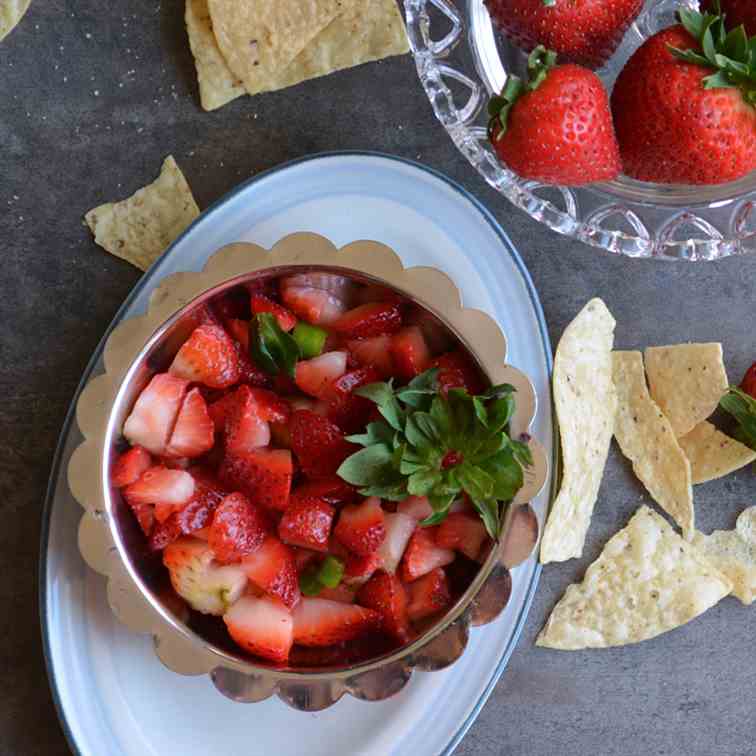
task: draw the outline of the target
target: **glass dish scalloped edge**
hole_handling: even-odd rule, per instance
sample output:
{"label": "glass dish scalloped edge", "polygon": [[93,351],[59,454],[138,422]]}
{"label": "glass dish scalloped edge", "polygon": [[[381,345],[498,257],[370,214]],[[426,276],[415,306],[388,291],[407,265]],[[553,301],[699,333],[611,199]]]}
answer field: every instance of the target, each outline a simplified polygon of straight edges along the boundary
{"label": "glass dish scalloped edge", "polygon": [[[706,187],[661,186],[635,181],[624,176],[614,182],[583,187],[549,186],[520,178],[501,164],[488,144],[485,109],[489,95],[500,89],[507,76],[497,50],[494,30],[482,0],[404,0],[408,34],[420,79],[436,115],[460,151],[488,183],[526,213],[553,230],[621,256],[692,261],[715,260],[756,251],[756,173],[726,185]],[[625,60],[642,39],[669,23],[680,0],[658,0],[647,5],[613,59],[613,64]],[[458,107],[452,87],[468,99]],[[453,54],[457,46],[467,44],[464,56]],[[682,0],[686,6],[697,7],[695,0]]]}
{"label": "glass dish scalloped edge", "polygon": [[[404,268],[398,255],[378,242],[358,241],[338,250],[330,241],[312,233],[288,235],[269,250],[249,243],[234,243],[215,252],[202,272],[172,274],[153,292],[147,314],[124,321],[111,333],[104,350],[105,372],[89,381],[77,402],[76,419],[85,440],[73,453],[67,470],[71,493],[85,510],[78,531],[79,550],[88,566],[108,578],[107,599],[116,617],[132,631],[152,634],[157,655],[167,668],[182,675],[209,674],[219,691],[235,701],[256,702],[276,695],[295,709],[314,712],[332,705],[346,693],[367,701],[380,701],[398,692],[409,682],[413,669],[432,671],[448,667],[464,653],[471,626],[487,624],[500,615],[508,602],[511,590],[510,569],[527,559],[539,539],[539,523],[529,503],[540,492],[548,478],[549,464],[543,447],[528,432],[536,414],[537,400],[532,383],[523,373],[506,364],[506,338],[494,320],[481,311],[462,307],[459,291],[446,275],[430,267]],[[228,288],[254,276],[275,275],[305,268],[334,270],[391,286],[438,317],[465,345],[491,381],[512,383],[518,391],[517,410],[511,424],[511,434],[529,442],[535,464],[526,471],[526,484],[508,508],[499,548],[492,551],[466,592],[442,618],[415,641],[381,657],[348,667],[313,669],[270,667],[217,647],[191,630],[148,585],[124,533],[134,524],[119,496],[113,494],[109,480],[109,469],[125,415],[154,370],[154,356],[160,349],[164,358],[178,349],[182,318],[196,306]]]}

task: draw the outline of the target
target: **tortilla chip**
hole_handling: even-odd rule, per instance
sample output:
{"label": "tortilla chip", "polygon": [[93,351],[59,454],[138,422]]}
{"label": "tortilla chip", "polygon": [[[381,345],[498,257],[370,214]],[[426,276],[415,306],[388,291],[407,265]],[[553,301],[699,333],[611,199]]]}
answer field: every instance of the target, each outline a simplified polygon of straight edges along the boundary
{"label": "tortilla chip", "polygon": [[642,506],[631,519],[627,526],[608,541],[598,559],[589,567],[581,584],[571,584],[555,608],[537,640],[537,645],[564,650],[621,646],[646,640],[679,627],[703,613],[732,591],[732,583],[691,545],[678,536],[665,520],[646,506]]}
{"label": "tortilla chip", "polygon": [[96,243],[112,254],[122,258],[145,271],[179,235],[199,216],[200,212],[187,182],[172,156],[168,156],[163,163],[160,175],[153,183],[139,190],[129,198],[120,202],[104,204],[88,212],[85,217],[86,222],[94,234]]}
{"label": "tortilla chip", "polygon": [[744,605],[751,605],[756,599],[756,507],[749,507],[738,518],[736,529],[732,531],[715,531],[709,536],[696,532],[693,539],[693,545],[713,564],[733,582],[733,593]]}
{"label": "tortilla chip", "polygon": [[219,108],[245,93],[243,83],[233,75],[222,56],[213,32],[208,6],[208,0],[186,0],[185,20],[191,49],[195,60],[202,107],[207,111]]}
{"label": "tortilla chip", "polygon": [[712,414],[729,385],[723,361],[722,345],[718,343],[687,344],[646,348],[645,361],[651,395],[667,417],[678,437],[686,434]]}
{"label": "tortilla chip", "polygon": [[563,464],[561,488],[553,504],[542,538],[540,557],[542,564],[581,556],[587,532],[601,482],[611,440],[616,406],[616,395],[612,378],[612,355],[615,321],[602,299],[592,299],[566,328],[557,348],[553,374],[553,394],[560,429]]}
{"label": "tortilla chip", "polygon": [[23,17],[30,6],[31,0],[0,0],[0,42],[14,29]]}
{"label": "tortilla chip", "polygon": [[721,432],[708,422],[701,422],[691,431],[677,440],[690,462],[693,484],[703,483],[723,477],[743,467],[756,460],[756,452],[743,444]]}
{"label": "tortilla chip", "polygon": [[238,79],[242,80],[247,91],[252,94],[271,88],[279,72],[289,66],[294,59],[344,8],[344,0],[208,0],[213,29],[220,50],[229,68]]}
{"label": "tortilla chip", "polygon": [[655,501],[672,516],[682,529],[686,537],[690,537],[694,527],[694,512],[692,490],[691,466],[676,438],[669,421],[649,395],[644,372],[641,352],[615,352],[613,356],[614,366],[614,382],[618,398],[618,403],[614,434],[624,455],[632,461],[635,474],[643,483]]}

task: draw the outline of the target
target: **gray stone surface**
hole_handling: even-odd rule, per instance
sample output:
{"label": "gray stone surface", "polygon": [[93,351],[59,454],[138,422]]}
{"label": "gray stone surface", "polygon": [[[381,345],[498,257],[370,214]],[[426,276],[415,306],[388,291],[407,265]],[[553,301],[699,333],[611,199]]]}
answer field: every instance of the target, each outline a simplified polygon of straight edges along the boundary
{"label": "gray stone surface", "polygon": [[[341,148],[375,149],[419,159],[462,183],[488,206],[510,234],[529,267],[540,293],[553,341],[589,296],[602,295],[618,318],[617,345],[624,348],[686,340],[723,340],[730,375],[737,379],[756,356],[753,317],[755,258],[695,265],[637,262],[613,257],[552,234],[509,205],[473,174],[432,116],[409,58],[342,73],[292,90],[239,101],[212,115],[201,112],[182,20],[182,0],[99,2],[92,0],[37,0],[19,29],[0,45],[0,595],[4,601],[0,619],[0,756],[64,754],[68,752],[50,699],[41,652],[37,603],[38,542],[45,485],[58,431],[86,361],[139,272],[95,247],[80,220],[84,212],[100,202],[127,195],[154,176],[165,154],[174,153],[203,207],[252,174],[298,156]],[[668,754],[697,756],[753,754],[756,689],[753,612],[729,598],[689,626],[640,646],[600,652],[564,653],[535,649],[532,641],[556,600],[645,497],[624,460],[613,450],[584,559],[546,569],[523,638],[503,679],[458,751],[462,756],[580,754]],[[697,500],[702,527],[729,527],[756,491],[752,470],[700,488]]]}

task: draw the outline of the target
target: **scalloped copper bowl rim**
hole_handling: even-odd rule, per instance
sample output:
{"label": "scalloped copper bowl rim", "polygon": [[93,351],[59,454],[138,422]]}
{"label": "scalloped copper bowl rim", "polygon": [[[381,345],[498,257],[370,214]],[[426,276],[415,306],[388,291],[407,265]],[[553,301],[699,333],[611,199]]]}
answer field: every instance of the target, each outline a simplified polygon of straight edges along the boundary
{"label": "scalloped copper bowl rim", "polygon": [[[375,241],[358,241],[339,249],[322,236],[304,233],[287,236],[269,250],[249,243],[231,244],[214,253],[201,272],[171,274],[151,295],[148,313],[122,322],[109,337],[104,352],[105,373],[91,379],[80,396],[76,410],[77,421],[85,440],[73,453],[68,468],[69,487],[85,511],[79,527],[79,548],[87,564],[108,578],[108,601],[118,620],[134,631],[152,633],[158,657],[170,670],[187,675],[215,673],[220,669],[239,672],[251,678],[269,678],[267,695],[282,694],[287,684],[340,682],[332,704],[346,692],[362,697],[357,678],[391,665],[424,668],[422,650],[459,621],[470,625],[475,598],[498,563],[496,552],[490,555],[463,596],[439,621],[412,643],[383,656],[349,667],[306,669],[259,666],[218,649],[177,619],[150,591],[135,570],[112,517],[108,473],[112,441],[120,435],[114,412],[149,349],[190,306],[254,273],[272,275],[291,267],[328,268],[371,278],[395,288],[438,316],[464,343],[492,381],[513,383],[518,389],[518,408],[512,423],[513,435],[527,434],[537,412],[536,394],[528,377],[506,363],[506,340],[497,323],[482,311],[463,307],[458,289],[446,275],[430,267],[405,268],[394,251]],[[539,493],[548,478],[548,460],[539,442],[529,439],[536,462],[515,504],[525,504]]]}

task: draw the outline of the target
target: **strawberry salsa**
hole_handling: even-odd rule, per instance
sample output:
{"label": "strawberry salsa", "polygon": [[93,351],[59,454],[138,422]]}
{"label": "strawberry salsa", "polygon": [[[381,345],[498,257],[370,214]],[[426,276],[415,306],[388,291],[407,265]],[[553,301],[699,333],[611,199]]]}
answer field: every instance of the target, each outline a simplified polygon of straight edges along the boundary
{"label": "strawberry salsa", "polygon": [[512,386],[488,387],[470,355],[437,319],[390,290],[331,273],[313,272],[247,283],[195,308],[189,316],[191,331],[166,371],[154,375],[139,395],[122,429],[129,446],[112,464],[111,481],[133,513],[152,553],[160,554],[174,592],[192,610],[190,624],[226,629],[238,648],[268,662],[298,666],[341,665],[375,657],[412,640],[438,618],[466,590],[499,533],[502,508],[522,485],[522,467],[530,462],[527,447],[506,435],[515,404]]}

